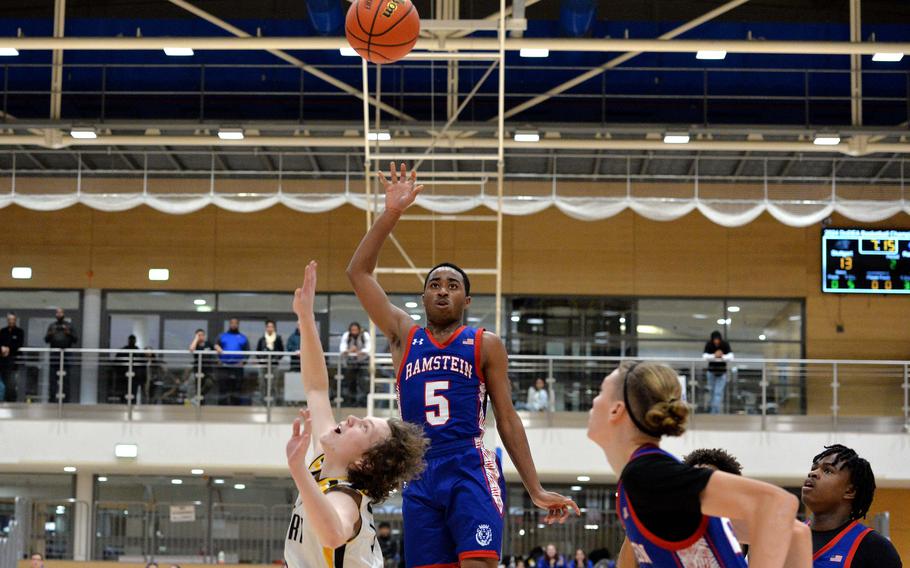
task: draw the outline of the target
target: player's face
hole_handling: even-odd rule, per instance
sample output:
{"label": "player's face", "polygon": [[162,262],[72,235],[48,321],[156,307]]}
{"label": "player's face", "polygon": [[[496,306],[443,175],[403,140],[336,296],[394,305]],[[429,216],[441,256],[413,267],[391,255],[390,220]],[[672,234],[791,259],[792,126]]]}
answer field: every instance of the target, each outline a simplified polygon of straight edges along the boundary
{"label": "player's face", "polygon": [[462,319],[464,310],[471,303],[471,298],[466,295],[462,276],[456,271],[446,267],[442,267],[431,273],[423,294],[423,304],[429,320],[436,322],[443,322]]}
{"label": "player's face", "polygon": [[832,454],[813,464],[801,490],[802,502],[814,513],[825,512],[835,509],[845,501],[851,501],[856,493],[850,482],[850,471],[835,464],[836,456]]}
{"label": "player's face", "polygon": [[589,417],[587,437],[602,447],[607,447],[610,443],[611,432],[614,430],[611,418],[615,413],[617,402],[615,398],[616,384],[619,379],[619,369],[615,370],[603,380],[600,392],[593,402]]}
{"label": "player's face", "polygon": [[336,459],[340,459],[349,464],[356,462],[375,445],[384,441],[391,435],[391,431],[386,420],[372,417],[364,418],[350,416],[338,424],[336,428],[323,435],[320,440],[327,454],[332,453]]}

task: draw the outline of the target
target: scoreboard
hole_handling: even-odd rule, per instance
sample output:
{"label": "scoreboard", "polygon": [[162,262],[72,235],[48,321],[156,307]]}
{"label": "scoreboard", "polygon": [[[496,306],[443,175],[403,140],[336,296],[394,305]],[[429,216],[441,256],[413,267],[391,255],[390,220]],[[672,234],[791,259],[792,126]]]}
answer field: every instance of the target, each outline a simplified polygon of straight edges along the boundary
{"label": "scoreboard", "polygon": [[826,229],[822,233],[822,284],[824,292],[839,293],[893,294],[910,294],[910,231],[849,229]]}

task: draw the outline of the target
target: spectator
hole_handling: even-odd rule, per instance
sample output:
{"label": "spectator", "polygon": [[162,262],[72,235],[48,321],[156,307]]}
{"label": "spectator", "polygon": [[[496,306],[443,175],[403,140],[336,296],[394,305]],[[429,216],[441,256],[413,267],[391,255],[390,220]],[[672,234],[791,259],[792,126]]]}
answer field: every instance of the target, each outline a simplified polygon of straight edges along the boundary
{"label": "spectator", "polygon": [[[58,307],[55,314],[56,321],[48,327],[45,337],[45,341],[51,349],[68,349],[74,347],[79,340],[70,320],[66,319],[64,310]],[[71,365],[67,364],[67,359],[64,355],[64,369],[65,374],[63,386],[64,402],[78,402],[78,394],[79,379],[77,375],[71,371]],[[52,353],[50,358],[51,382],[49,397],[50,401],[55,401],[59,388],[59,377],[57,373],[60,368],[60,353]]]}
{"label": "spectator", "polygon": [[[283,340],[281,336],[277,334],[276,327],[276,323],[272,320],[266,320],[264,334],[257,342],[256,352],[283,352],[285,349]],[[271,362],[271,371],[273,379],[278,376],[277,370],[280,358],[269,355],[257,355],[261,368],[261,376],[259,394],[260,399],[264,392],[266,397],[272,393],[265,393],[269,383],[265,377],[269,370],[269,362]],[[275,383],[273,380],[273,390]]]}
{"label": "spectator", "polygon": [[246,356],[242,354],[226,354],[225,351],[249,351],[250,347],[248,338],[239,331],[239,318],[230,318],[229,323],[229,329],[220,335],[214,349],[219,353],[220,371],[220,377],[218,381],[219,399],[220,404],[236,405],[250,404],[249,397],[243,396],[242,386]]}
{"label": "spectator", "polygon": [[206,332],[202,329],[197,329],[194,335],[194,338],[189,347],[190,352],[196,354],[199,359],[194,359],[190,381],[192,386],[189,390],[195,392],[196,379],[195,374],[199,368],[204,376],[200,379],[201,389],[200,396],[204,398],[205,402],[211,403],[216,401],[218,394],[214,377],[214,360],[210,353],[205,352],[215,352],[215,346],[206,339]]}
{"label": "spectator", "polygon": [[527,398],[527,409],[533,411],[546,411],[549,407],[549,394],[547,389],[545,380],[542,378],[537,378],[534,385],[529,388]]}
{"label": "spectator", "polygon": [[344,380],[347,390],[347,395],[355,406],[365,406],[367,389],[364,379],[367,366],[369,353],[371,349],[371,339],[369,333],[363,330],[358,322],[352,322],[349,326],[347,331],[342,335],[339,346],[339,353],[342,359]]}
{"label": "spectator", "polygon": [[727,361],[732,360],[734,355],[730,346],[723,338],[720,331],[714,331],[705,346],[703,356],[708,363],[706,374],[708,382],[709,413],[718,415],[722,411],[727,380]]}
{"label": "spectator", "polygon": [[287,341],[286,348],[288,352],[295,353],[291,356],[290,367],[291,371],[299,372],[301,369],[299,351],[300,353],[300,336],[299,329],[295,328],[294,332],[289,337]]}
{"label": "spectator", "polygon": [[42,553],[33,553],[30,558],[30,568],[44,568],[44,559]]}
{"label": "spectator", "polygon": [[17,379],[17,359],[19,351],[24,345],[24,331],[17,326],[17,316],[10,312],[7,316],[8,325],[0,331],[0,402],[7,401],[15,402],[20,394],[24,395],[24,385],[20,385]]}
{"label": "spectator", "polygon": [[538,567],[551,568],[567,568],[565,558],[559,554],[555,544],[549,543],[546,547],[544,554],[537,564]]}
{"label": "spectator", "polygon": [[515,560],[515,568],[526,568],[526,566],[525,561],[521,558],[519,558]]}
{"label": "spectator", "polygon": [[580,548],[576,550],[574,560],[569,563],[570,568],[593,568],[593,563],[586,554],[583,549]]}
{"label": "spectator", "polygon": [[382,554],[384,561],[384,568],[394,568],[398,562],[398,547],[397,542],[391,537],[391,527],[389,523],[385,522],[381,522],[378,527],[377,534],[377,538]]}
{"label": "spectator", "polygon": [[[126,374],[129,370],[129,359],[131,354],[127,351],[139,350],[136,336],[131,334],[128,338],[128,342],[115,357],[119,360],[118,365],[121,369],[118,379],[120,384],[116,385],[116,392],[121,393],[127,393],[129,383],[129,379]],[[144,386],[147,381],[147,376],[144,359],[139,353],[132,353],[133,369],[132,390],[130,393],[134,404],[139,404],[137,393],[141,390],[145,390]]]}

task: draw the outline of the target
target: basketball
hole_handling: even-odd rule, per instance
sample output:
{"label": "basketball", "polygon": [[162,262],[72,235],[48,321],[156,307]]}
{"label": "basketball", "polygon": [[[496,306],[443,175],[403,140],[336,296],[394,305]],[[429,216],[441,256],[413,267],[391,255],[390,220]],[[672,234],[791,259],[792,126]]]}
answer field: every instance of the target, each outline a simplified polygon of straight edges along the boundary
{"label": "basketball", "polygon": [[367,61],[378,64],[392,63],[406,56],[413,48],[418,38],[420,29],[420,20],[416,9],[410,0],[354,0],[347,13],[345,27],[346,37],[351,47]]}

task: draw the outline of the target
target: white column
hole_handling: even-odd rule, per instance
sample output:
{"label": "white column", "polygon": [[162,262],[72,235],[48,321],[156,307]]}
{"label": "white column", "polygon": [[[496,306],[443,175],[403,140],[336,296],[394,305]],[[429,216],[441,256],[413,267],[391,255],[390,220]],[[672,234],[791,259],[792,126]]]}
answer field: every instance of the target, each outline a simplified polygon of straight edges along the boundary
{"label": "white column", "polygon": [[[78,347],[89,348],[100,348],[101,312],[101,289],[85,289],[83,296],[82,323],[82,333]],[[99,364],[97,356],[84,356],[83,361],[80,394],[81,404],[97,404]]]}
{"label": "white column", "polygon": [[92,512],[94,481],[93,472],[80,469],[76,475],[76,502],[74,510],[74,561],[88,561],[90,556],[92,547]]}

